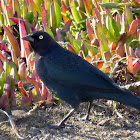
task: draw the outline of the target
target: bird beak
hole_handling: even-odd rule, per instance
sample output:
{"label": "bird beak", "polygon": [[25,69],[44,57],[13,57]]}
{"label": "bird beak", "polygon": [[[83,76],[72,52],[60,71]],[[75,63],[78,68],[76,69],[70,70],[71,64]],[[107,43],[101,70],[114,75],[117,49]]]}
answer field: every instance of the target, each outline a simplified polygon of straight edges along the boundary
{"label": "bird beak", "polygon": [[30,34],[26,36],[21,39],[31,42],[34,42],[34,39]]}

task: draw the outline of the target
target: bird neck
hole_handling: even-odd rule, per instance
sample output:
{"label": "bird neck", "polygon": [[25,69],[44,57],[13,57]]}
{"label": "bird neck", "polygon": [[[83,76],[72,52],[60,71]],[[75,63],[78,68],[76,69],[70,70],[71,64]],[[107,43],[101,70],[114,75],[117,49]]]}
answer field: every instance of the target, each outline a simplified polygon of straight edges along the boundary
{"label": "bird neck", "polygon": [[43,46],[40,47],[42,48],[37,48],[40,50],[34,50],[36,54],[40,55],[38,56],[43,56],[48,54],[55,50],[60,46],[56,44],[58,43],[54,42],[49,43],[51,42],[49,42]]}

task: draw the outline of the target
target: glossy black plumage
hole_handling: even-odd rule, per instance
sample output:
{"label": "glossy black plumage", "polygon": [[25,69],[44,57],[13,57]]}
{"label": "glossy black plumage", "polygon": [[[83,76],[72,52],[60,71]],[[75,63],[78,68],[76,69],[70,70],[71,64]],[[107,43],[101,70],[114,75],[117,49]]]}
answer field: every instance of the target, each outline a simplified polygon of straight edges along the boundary
{"label": "glossy black plumage", "polygon": [[[140,98],[134,95],[129,91],[124,89],[122,89],[115,84],[109,77],[97,68],[92,65],[77,55],[67,50],[62,47],[57,43],[55,41],[50,35],[42,31],[36,31],[23,38],[25,40],[29,41],[35,53],[35,65],[37,73],[40,78],[50,90],[54,93],[60,98],[72,106],[73,110],[58,124],[61,126],[78,107],[81,102],[90,102],[90,105],[92,105],[92,101],[95,99],[108,99],[117,101],[123,103],[139,110],[140,110]],[[90,107],[88,112],[88,116],[90,110],[91,106]]]}

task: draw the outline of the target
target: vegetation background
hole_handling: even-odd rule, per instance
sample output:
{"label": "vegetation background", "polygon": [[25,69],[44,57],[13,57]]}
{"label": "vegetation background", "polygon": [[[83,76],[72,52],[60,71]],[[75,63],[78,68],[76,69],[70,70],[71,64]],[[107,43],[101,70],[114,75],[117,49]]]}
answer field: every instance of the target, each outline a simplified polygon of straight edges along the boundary
{"label": "vegetation background", "polygon": [[[29,43],[21,38],[34,31],[41,30],[49,33],[61,46],[77,54],[107,74],[119,85],[130,89],[138,96],[140,96],[140,19],[140,1],[114,0],[0,0],[0,77],[0,111],[3,116],[4,110],[11,114],[12,109],[16,109],[16,110],[13,114],[14,119],[27,121],[29,125],[28,128],[20,123],[15,127],[21,128],[19,131],[22,132],[22,128],[27,129],[33,125],[37,121],[44,123],[40,126],[43,128],[46,116],[47,115],[43,114],[44,117],[39,118],[40,114],[44,112],[36,108],[43,106],[53,106],[58,104],[62,101],[53,95],[49,91],[39,78],[36,73],[34,65],[34,54],[30,48]],[[140,132],[140,129],[137,130],[138,124],[137,111],[128,110],[124,105],[121,109],[121,112],[125,111],[128,121],[128,112],[130,112],[135,129],[136,132]],[[4,115],[1,119],[0,128],[0,134],[2,134],[2,138],[7,133],[7,131],[11,138],[14,134],[8,132],[12,130],[4,120],[5,119]],[[75,136],[67,138],[83,138],[88,139],[85,131],[80,132],[78,128],[70,128],[70,131],[66,132],[67,133],[73,132]],[[61,112],[57,107],[55,109],[47,111],[49,114],[53,114],[52,117],[49,115],[47,120],[54,119],[57,114]],[[92,138],[109,138],[107,132],[105,137],[100,133],[94,130],[97,135],[94,137],[92,128],[92,133],[89,134],[93,136],[88,138]],[[90,122],[87,126],[79,121],[79,127],[82,128],[83,126],[90,130]],[[92,122],[92,126],[99,124],[99,117]],[[17,111],[19,108],[30,110],[28,113],[21,111]],[[108,104],[114,106],[114,102],[103,101],[104,104]],[[127,138],[132,136],[125,131],[123,136]],[[113,133],[110,127],[109,130],[113,137],[120,136]],[[51,129],[46,128],[49,132],[53,140],[53,134],[50,133]],[[62,103],[64,105],[63,111],[67,111],[65,108],[66,104]],[[32,116],[33,111],[38,112],[37,114]],[[30,116],[32,117],[27,120],[22,119]],[[115,112],[117,112],[118,107],[114,107]],[[121,125],[118,130],[120,130],[125,125]],[[29,138],[29,136],[26,132],[24,136]],[[61,130],[58,132],[62,134],[65,132]],[[140,136],[135,135],[134,138],[140,138]],[[30,109],[34,103],[35,105],[32,110]],[[75,124],[75,120],[70,121]],[[58,131],[53,130],[54,134]],[[106,127],[104,131],[108,130]],[[131,115],[134,113],[136,116]],[[36,124],[37,127],[41,127]],[[97,130],[100,131],[99,127]],[[9,137],[4,137],[8,139]]]}

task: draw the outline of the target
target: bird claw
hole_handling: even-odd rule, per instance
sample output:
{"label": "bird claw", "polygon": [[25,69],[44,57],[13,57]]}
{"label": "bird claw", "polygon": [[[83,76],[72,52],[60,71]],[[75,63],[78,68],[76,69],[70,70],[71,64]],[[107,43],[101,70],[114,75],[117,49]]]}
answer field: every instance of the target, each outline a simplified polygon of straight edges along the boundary
{"label": "bird claw", "polygon": [[51,128],[56,129],[64,128],[65,126],[65,124],[61,123],[56,123],[58,124],[54,124],[50,125]]}
{"label": "bird claw", "polygon": [[79,120],[85,120],[83,121],[87,120],[85,121],[90,121],[89,117],[90,116],[86,115],[83,117],[79,118]]}

